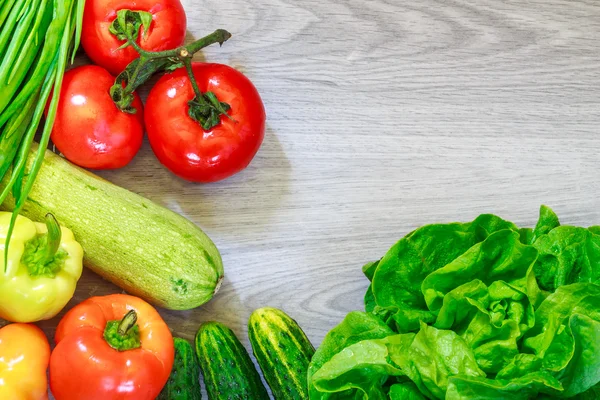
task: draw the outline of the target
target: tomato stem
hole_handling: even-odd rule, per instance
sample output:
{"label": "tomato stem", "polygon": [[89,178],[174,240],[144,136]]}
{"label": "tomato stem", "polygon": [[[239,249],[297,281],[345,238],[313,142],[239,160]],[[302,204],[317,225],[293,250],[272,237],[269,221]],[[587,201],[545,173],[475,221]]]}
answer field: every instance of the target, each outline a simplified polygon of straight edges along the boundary
{"label": "tomato stem", "polygon": [[199,88],[192,67],[192,58],[189,56],[182,59],[191,84],[195,94],[195,98],[188,102],[189,109],[188,114],[192,119],[200,123],[204,130],[208,130],[218,125],[222,114],[231,120],[236,121],[227,113],[230,107],[227,103],[223,103],[219,101],[214,93],[210,92],[203,93]]}
{"label": "tomato stem", "polygon": [[139,46],[134,38],[131,37],[128,31],[127,36],[128,34],[127,43],[130,45],[139,53],[137,54],[143,55],[150,54]]}
{"label": "tomato stem", "polygon": [[191,65],[193,55],[205,47],[217,43],[221,45],[232,36],[227,30],[220,29],[192,43],[170,50],[155,52],[144,50],[137,43],[137,31],[141,28],[136,23],[136,15],[134,11],[128,10],[121,10],[119,16],[121,23],[113,25],[111,32],[119,38],[124,38],[126,42],[125,46],[130,45],[139,53],[140,57],[131,62],[123,72],[117,76],[115,83],[110,90],[111,99],[121,111],[134,114],[138,111],[132,106],[134,99],[134,91],[151,77],[155,73],[159,71],[171,71],[185,66],[196,97],[188,103],[190,108],[188,112],[190,117],[200,123],[203,128],[207,130],[219,124],[221,115],[225,115],[230,118],[227,112],[231,106],[219,101],[212,92],[202,93],[194,76]]}
{"label": "tomato stem", "polygon": [[[163,58],[167,57],[169,58],[190,57],[204,48],[217,43],[221,45],[233,36],[227,31],[222,29],[218,29],[210,34],[187,45],[181,46],[175,49],[157,52],[149,52],[140,48],[136,42],[136,47],[141,50],[141,52],[155,58]],[[182,55],[182,52],[187,52],[186,55]]]}
{"label": "tomato stem", "polygon": [[[191,58],[188,56],[183,59],[183,60],[188,76],[198,102],[206,104],[207,103],[202,92],[200,90],[198,86],[197,81],[193,73]],[[190,54],[186,52],[182,52],[182,56],[185,53]]]}
{"label": "tomato stem", "polygon": [[130,310],[122,319],[118,326],[117,332],[121,335],[123,336],[127,334],[133,327],[137,322],[137,314],[135,310]]}

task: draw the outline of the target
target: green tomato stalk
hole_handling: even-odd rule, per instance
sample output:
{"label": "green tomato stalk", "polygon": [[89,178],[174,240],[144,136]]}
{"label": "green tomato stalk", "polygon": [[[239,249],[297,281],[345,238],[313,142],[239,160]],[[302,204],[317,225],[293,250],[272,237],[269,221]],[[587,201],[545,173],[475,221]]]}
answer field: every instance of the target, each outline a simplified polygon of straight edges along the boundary
{"label": "green tomato stalk", "polygon": [[117,76],[115,83],[110,91],[111,97],[116,105],[121,111],[129,113],[136,113],[137,111],[132,105],[134,99],[133,92],[144,83],[155,73],[161,71],[172,71],[178,68],[185,67],[195,94],[194,98],[189,103],[189,116],[207,130],[219,125],[222,114],[228,116],[229,105],[219,101],[214,93],[210,92],[203,93],[199,88],[192,71],[192,61],[193,55],[205,47],[217,43],[221,45],[231,37],[230,33],[221,29],[217,30],[211,34],[192,43],[172,50],[153,52],[142,49],[137,42],[140,30],[142,30],[142,35],[146,35],[152,20],[152,16],[149,12],[126,10],[120,10],[110,28],[110,32],[120,40],[126,41],[122,47],[132,46],[139,53],[140,57],[131,62],[123,72]]}

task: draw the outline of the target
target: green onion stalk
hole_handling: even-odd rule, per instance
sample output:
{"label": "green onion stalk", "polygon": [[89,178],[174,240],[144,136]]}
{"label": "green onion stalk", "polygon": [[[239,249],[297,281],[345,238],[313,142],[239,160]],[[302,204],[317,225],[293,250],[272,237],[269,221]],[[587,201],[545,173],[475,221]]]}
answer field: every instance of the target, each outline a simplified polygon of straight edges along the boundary
{"label": "green onion stalk", "polygon": [[[63,77],[68,62],[73,60],[79,44],[85,0],[0,0],[0,183],[0,206],[12,192],[15,199],[15,206],[4,249],[5,261],[8,253],[8,246],[16,219],[26,200],[42,164],[56,114]],[[35,136],[41,130],[40,144],[28,168],[28,158]],[[45,112],[47,117],[41,123]]]}

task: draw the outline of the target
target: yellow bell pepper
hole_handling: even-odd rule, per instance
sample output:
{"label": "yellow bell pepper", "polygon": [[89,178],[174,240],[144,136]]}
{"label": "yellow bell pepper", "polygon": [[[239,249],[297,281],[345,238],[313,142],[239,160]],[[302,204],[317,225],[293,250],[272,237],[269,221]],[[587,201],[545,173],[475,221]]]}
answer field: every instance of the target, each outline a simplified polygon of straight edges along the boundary
{"label": "yellow bell pepper", "polygon": [[59,225],[51,214],[46,215],[46,224],[34,222],[24,216],[18,216],[10,240],[5,264],[5,246],[12,213],[0,212],[0,272],[0,318],[15,322],[32,322],[52,318],[60,312],[72,297],[82,272],[83,249],[75,239],[72,231]]}

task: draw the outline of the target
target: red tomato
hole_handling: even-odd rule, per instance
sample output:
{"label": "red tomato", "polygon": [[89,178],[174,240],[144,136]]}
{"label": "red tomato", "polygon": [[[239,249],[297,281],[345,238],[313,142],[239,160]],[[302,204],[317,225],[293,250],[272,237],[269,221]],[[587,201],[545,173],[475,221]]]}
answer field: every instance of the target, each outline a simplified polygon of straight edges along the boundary
{"label": "red tomato", "polygon": [[128,114],[120,111],[115,105],[110,97],[109,90],[115,79],[108,71],[98,66],[88,65],[72,69],[65,73],[55,121],[52,132],[51,139],[58,149],[68,160],[82,167],[94,169],[113,169],[123,167],[131,161],[141,147],[143,136],[143,108],[141,100],[136,93],[133,106],[139,111],[135,114]]}
{"label": "red tomato", "polygon": [[188,102],[194,98],[194,93],[185,69],[179,69],[172,73],[164,75],[151,90],[146,105],[145,121],[149,140],[153,150],[161,162],[175,174],[187,180],[197,182],[212,182],[224,179],[246,168],[255,155],[263,141],[265,129],[265,109],[256,88],[243,74],[228,66],[219,64],[194,63],[193,70],[200,90],[213,92],[221,102],[227,103],[232,107],[229,111],[230,119],[223,115],[220,124],[206,132],[199,124],[188,116]]}
{"label": "red tomato", "polygon": [[119,41],[108,29],[116,17],[118,11],[124,9],[135,11],[145,11],[153,14],[153,20],[147,33],[147,38],[143,38],[140,31],[138,42],[143,49],[150,51],[159,51],[173,49],[184,44],[187,23],[185,12],[179,0],[86,0],[81,39],[82,46],[89,57],[97,64],[105,68],[114,75],[119,75],[131,61],[138,57],[138,53],[130,46],[123,49],[118,49],[125,41]]}

